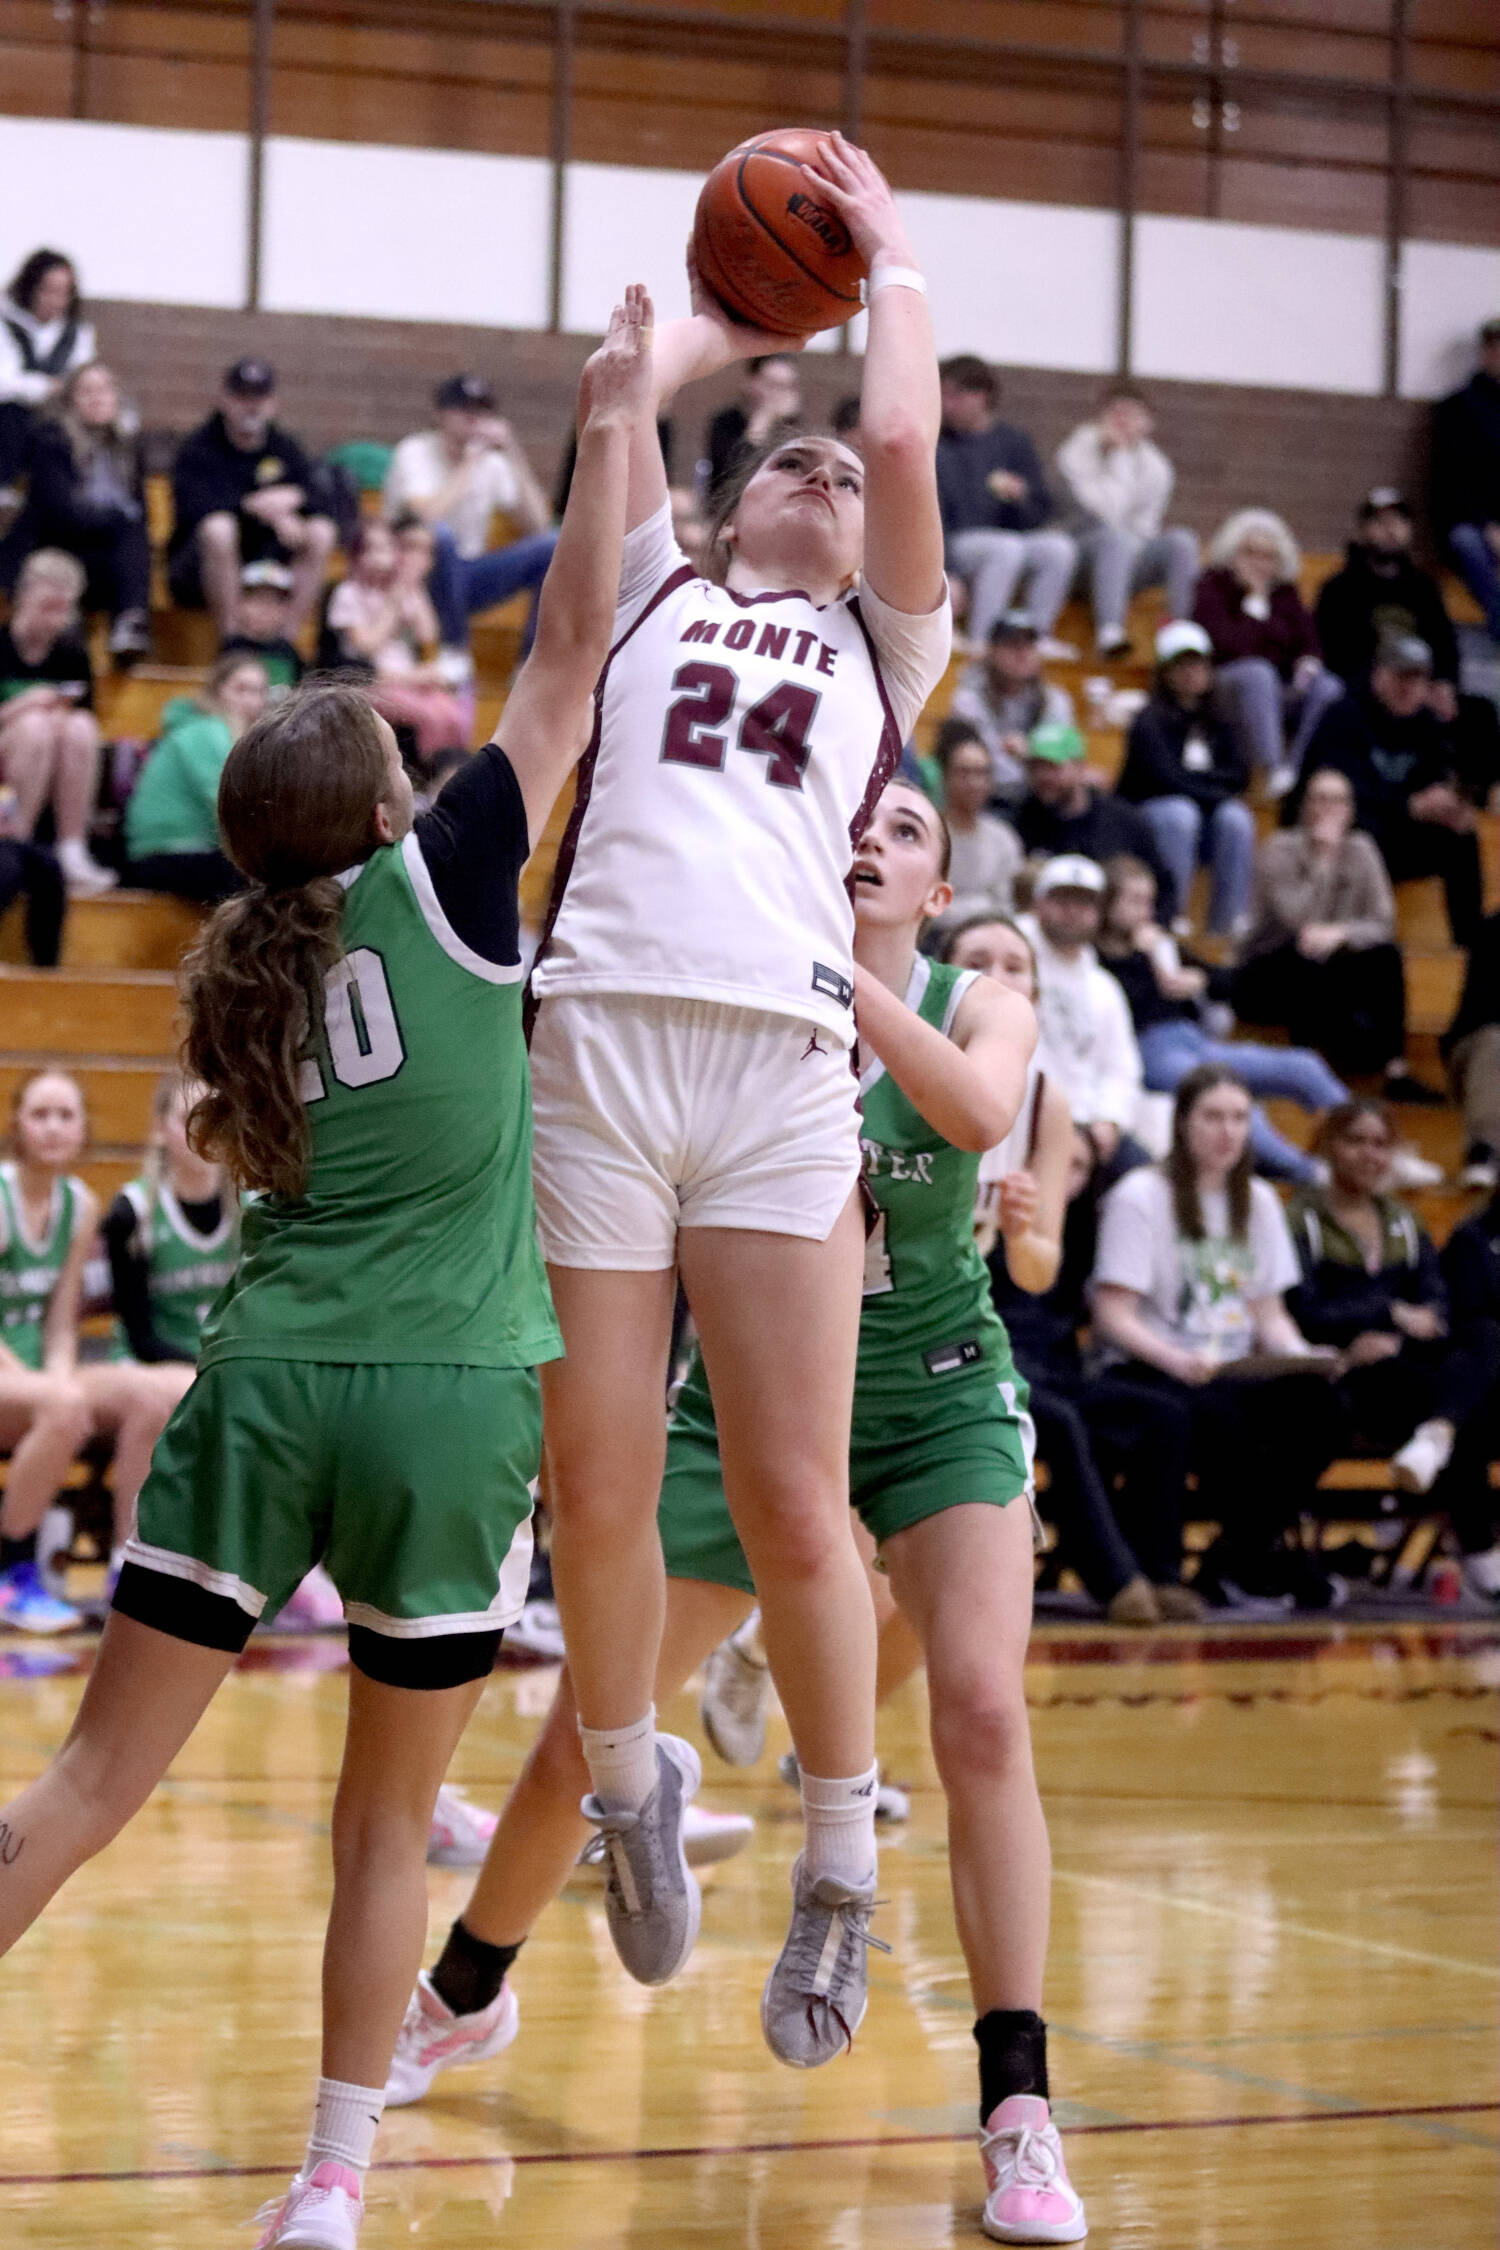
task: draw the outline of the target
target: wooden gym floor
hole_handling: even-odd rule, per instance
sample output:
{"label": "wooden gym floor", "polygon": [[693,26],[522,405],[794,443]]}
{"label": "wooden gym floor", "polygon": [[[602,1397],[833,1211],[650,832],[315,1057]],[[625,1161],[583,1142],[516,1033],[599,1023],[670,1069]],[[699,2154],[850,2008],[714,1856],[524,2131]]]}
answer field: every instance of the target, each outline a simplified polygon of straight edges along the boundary
{"label": "wooden gym floor", "polygon": [[[1492,1627],[1382,1630],[1294,1626],[1215,1637],[1046,1628],[1037,1635],[1027,1685],[1057,1864],[1049,2003],[1054,2092],[1097,2245],[1126,2250],[1491,2250],[1498,2208],[1496,1715],[1500,1636]],[[362,2250],[507,2244],[510,2250],[929,2250],[979,2240],[971,2017],[947,1896],[942,1820],[915,1682],[881,1718],[886,1769],[915,1784],[911,1825],[886,1837],[879,1927],[896,1953],[874,1957],[871,2009],[853,2059],[804,2078],[775,2066],[758,2037],[757,1990],[781,1936],[795,1806],[771,1763],[735,1774],[707,1757],[706,1801],[757,1814],[752,1848],[709,1875],[702,1941],[683,1979],[657,1995],[631,1985],[613,1961],[596,1889],[579,1884],[549,1913],[518,1966],[522,2037],[505,2057],[441,2079],[427,2106],[390,2116],[378,2141]],[[0,2241],[58,2249],[199,2250],[253,2240],[241,2224],[299,2156],[316,2064],[318,1954],[327,1883],[325,1820],[343,1720],[338,1642],[258,1643],[145,1815],[59,1901],[0,1971]],[[88,1652],[0,1643],[0,1784],[5,1795],[35,1771],[66,1728]],[[459,1754],[453,1778],[492,1802],[511,1777],[552,1681],[548,1670],[499,1673]],[[466,1896],[467,1875],[432,1872],[432,1931],[442,1930]],[[684,1697],[666,1721],[696,1735],[695,1707]]]}

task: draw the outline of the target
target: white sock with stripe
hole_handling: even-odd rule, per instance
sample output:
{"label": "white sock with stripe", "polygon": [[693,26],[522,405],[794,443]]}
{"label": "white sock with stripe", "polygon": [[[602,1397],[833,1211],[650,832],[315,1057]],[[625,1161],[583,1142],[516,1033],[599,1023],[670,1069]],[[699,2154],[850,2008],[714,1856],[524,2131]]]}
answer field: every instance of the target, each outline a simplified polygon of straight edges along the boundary
{"label": "white sock with stripe", "polygon": [[873,1764],[867,1773],[845,1779],[822,1778],[800,1771],[800,1786],[805,1826],[804,1871],[812,1878],[833,1876],[855,1888],[873,1887],[876,1875],[875,1812],[879,1771]]}
{"label": "white sock with stripe", "polygon": [[302,2168],[303,2178],[310,2177],[320,2163],[333,2160],[363,2175],[370,2165],[374,2139],[385,2105],[385,2090],[324,2078],[319,2078],[314,2122]]}
{"label": "white sock with stripe", "polygon": [[623,1728],[592,1729],[579,1722],[580,1739],[596,1796],[607,1811],[639,1810],[657,1785],[656,1714],[653,1704],[641,1719]]}

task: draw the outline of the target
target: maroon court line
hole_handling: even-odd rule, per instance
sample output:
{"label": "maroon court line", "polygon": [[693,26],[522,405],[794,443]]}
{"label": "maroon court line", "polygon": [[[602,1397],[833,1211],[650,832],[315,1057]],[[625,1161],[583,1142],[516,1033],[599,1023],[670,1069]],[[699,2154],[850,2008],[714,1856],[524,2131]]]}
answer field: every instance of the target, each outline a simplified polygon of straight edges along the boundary
{"label": "maroon court line", "polygon": [[[517,2168],[578,2164],[607,2164],[967,2144],[973,2137],[969,2132],[944,2132],[599,2150],[585,2150],[376,2160],[369,2169],[374,2173],[464,2170],[509,2164]],[[1500,2101],[1466,2102],[1156,2120],[1131,2120],[1077,2124],[1064,2127],[1070,2138],[1325,2123],[1384,2121],[1500,2112]],[[241,2179],[284,2176],[285,2164],[14,2174],[0,2174],[0,2187],[156,2183],[176,2180]]]}

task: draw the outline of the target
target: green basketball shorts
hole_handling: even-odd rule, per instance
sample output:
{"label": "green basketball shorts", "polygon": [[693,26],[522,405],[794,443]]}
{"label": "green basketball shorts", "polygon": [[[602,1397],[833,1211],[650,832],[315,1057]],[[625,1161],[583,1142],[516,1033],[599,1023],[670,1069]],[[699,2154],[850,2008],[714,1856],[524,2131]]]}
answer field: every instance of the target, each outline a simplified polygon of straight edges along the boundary
{"label": "green basketball shorts", "polygon": [[[883,1428],[875,1417],[862,1430],[857,1416],[850,1461],[851,1501],[878,1546],[895,1533],[956,1506],[975,1503],[1004,1506],[1019,1498],[1030,1502],[1033,1489],[1034,1434],[1022,1381],[972,1381],[932,1399],[928,1428],[918,1433],[906,1417],[898,1428]],[[702,1579],[753,1594],[753,1581],[725,1499],[716,1431],[700,1413],[680,1409],[670,1429],[658,1521],[668,1577]]]}
{"label": "green basketball shorts", "polygon": [[322,1562],[344,1599],[352,1661],[371,1678],[397,1686],[447,1688],[488,1674],[504,1630],[525,1604],[531,1557],[531,1486],[540,1461],[540,1396],[536,1370],[230,1358],[203,1369],[164,1430],[140,1498],[138,1531],[128,1546],[113,1606],[145,1624],[203,1646],[238,1652],[261,1616],[274,1617],[313,1565]]}

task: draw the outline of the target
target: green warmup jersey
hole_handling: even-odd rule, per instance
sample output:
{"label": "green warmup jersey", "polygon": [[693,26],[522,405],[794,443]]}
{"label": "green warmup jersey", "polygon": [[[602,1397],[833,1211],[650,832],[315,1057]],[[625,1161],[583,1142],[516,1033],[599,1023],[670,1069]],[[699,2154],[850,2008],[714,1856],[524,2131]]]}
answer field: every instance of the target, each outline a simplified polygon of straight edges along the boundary
{"label": "green warmup jersey", "polygon": [[[877,1209],[875,1224],[868,1235],[855,1390],[855,1442],[876,1429],[890,1432],[927,1423],[936,1393],[970,1374],[989,1386],[1010,1382],[1024,1402],[1024,1386],[1013,1365],[1007,1333],[991,1302],[988,1273],[973,1236],[980,1155],[955,1148],[922,1118],[878,1061],[873,1061],[861,1077],[861,1139],[865,1183]],[[918,954],[905,997],[908,1007],[946,1035],[974,972],[935,963]]]}
{"label": "green warmup jersey", "polygon": [[243,1210],[241,1263],[203,1331],[202,1366],[244,1356],[329,1362],[531,1367],[562,1354],[535,1231],[529,1075],[521,1021],[522,969],[492,964],[463,943],[443,913],[414,833],[399,846],[382,848],[345,880],[344,956],[330,972],[301,1073],[312,1137],[307,1192],[297,1200],[252,1196]]}
{"label": "green warmup jersey", "polygon": [[45,1318],[73,1240],[85,1190],[83,1182],[69,1175],[55,1182],[47,1230],[40,1244],[26,1238],[16,1164],[8,1161],[0,1164],[0,1341],[29,1368],[39,1370],[43,1363]]}
{"label": "green warmup jersey", "polygon": [[[231,1190],[225,1194],[219,1226],[206,1236],[190,1227],[168,1182],[156,1184],[140,1179],[128,1182],[122,1190],[136,1216],[132,1246],[146,1262],[152,1323],[163,1343],[186,1360],[196,1358],[203,1328],[215,1301],[234,1274],[239,1249],[239,1209]],[[127,1357],[128,1348],[122,1330],[116,1337],[116,1348]]]}

